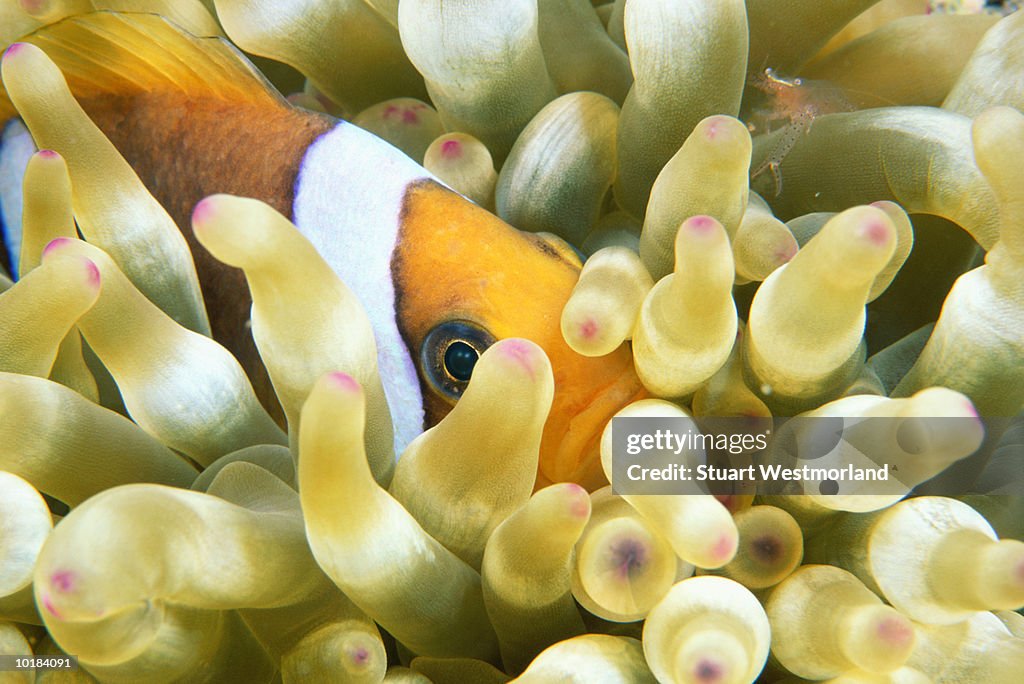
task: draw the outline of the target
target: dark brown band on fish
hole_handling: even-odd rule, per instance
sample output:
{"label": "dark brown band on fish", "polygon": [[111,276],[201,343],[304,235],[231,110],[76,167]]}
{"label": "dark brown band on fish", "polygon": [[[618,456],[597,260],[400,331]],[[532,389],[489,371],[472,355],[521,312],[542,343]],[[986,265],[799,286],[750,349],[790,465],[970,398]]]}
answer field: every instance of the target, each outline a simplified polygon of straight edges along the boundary
{"label": "dark brown band on fish", "polygon": [[195,239],[190,228],[190,215],[197,201],[210,194],[223,193],[260,198],[286,216],[291,216],[294,187],[303,156],[310,143],[337,124],[330,118],[286,106],[228,102],[217,99],[189,99],[177,93],[121,97],[100,97],[81,101],[82,106],[130,164],[156,199],[162,204],[180,228],[192,250],[214,338],[231,351],[243,365],[261,401],[279,421],[284,421],[268,376],[260,360],[248,324],[251,301],[243,273],[214,259]]}

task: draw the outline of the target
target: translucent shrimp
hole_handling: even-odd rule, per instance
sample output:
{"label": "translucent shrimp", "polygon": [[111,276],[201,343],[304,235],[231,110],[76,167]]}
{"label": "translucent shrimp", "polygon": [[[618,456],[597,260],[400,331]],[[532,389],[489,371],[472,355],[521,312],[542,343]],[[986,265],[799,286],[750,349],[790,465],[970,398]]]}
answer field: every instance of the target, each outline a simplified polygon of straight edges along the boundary
{"label": "translucent shrimp", "polygon": [[782,161],[795,145],[801,136],[809,132],[815,118],[825,114],[854,111],[856,107],[850,100],[843,89],[828,81],[787,78],[778,75],[771,67],[767,67],[759,76],[752,80],[751,85],[764,94],[766,105],[755,109],[749,126],[750,130],[769,133],[781,126],[782,131],[768,155],[750,174],[754,178],[769,170],[774,180],[777,196],[782,192],[782,180],[778,170]]}

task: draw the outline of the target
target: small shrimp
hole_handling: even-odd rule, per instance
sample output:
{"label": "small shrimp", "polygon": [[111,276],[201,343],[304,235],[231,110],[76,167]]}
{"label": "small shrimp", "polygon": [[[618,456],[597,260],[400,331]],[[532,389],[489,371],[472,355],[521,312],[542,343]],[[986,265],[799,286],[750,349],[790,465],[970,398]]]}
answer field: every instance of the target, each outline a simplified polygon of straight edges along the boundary
{"label": "small shrimp", "polygon": [[[854,111],[855,107],[841,88],[827,81],[807,80],[799,78],[785,78],[778,75],[769,67],[750,84],[765,94],[769,106],[754,111],[755,119],[760,120],[766,132],[771,132],[775,123],[783,122],[782,132],[767,157],[750,175],[754,178],[770,170],[776,186],[776,197],[782,192],[782,180],[778,170],[782,161],[795,145],[801,136],[809,132],[816,117],[826,114]],[[757,125],[750,124],[751,131],[757,130]]]}

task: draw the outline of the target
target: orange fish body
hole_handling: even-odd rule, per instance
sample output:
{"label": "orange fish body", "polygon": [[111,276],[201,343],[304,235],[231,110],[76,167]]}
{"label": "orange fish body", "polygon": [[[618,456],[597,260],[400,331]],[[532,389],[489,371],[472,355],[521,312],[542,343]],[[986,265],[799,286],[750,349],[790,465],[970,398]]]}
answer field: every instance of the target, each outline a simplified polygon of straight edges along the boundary
{"label": "orange fish body", "polygon": [[[120,152],[179,226],[187,226],[194,204],[210,194],[227,193],[261,199],[291,219],[359,298],[369,316],[377,338],[379,366],[394,419],[398,448],[448,412],[460,395],[476,355],[498,338],[523,337],[538,343],[550,357],[555,377],[555,396],[542,441],[538,486],[557,481],[576,481],[592,489],[604,483],[597,452],[601,430],[614,412],[643,393],[626,346],[597,360],[574,353],[562,339],[558,319],[578,276],[579,261],[538,236],[519,231],[439,183],[428,172],[393,147],[349,123],[292,107],[269,88],[235,50],[218,38],[194,38],[155,16],[102,13],[62,21],[25,39],[40,46],[60,66],[79,103]],[[264,404],[274,404],[273,391],[247,327],[250,301],[243,274],[216,261],[184,230],[194,257],[214,336],[241,360]],[[0,162],[16,169],[28,147],[9,124]],[[67,45],[85,46],[92,59],[79,60]],[[8,234],[17,233],[7,211]],[[55,150],[68,157],[71,148]]]}

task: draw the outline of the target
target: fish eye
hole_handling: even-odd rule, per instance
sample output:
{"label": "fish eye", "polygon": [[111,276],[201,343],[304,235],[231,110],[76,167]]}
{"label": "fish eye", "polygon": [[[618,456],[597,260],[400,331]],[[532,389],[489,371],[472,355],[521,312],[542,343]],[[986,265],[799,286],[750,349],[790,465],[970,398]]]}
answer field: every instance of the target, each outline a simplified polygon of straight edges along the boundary
{"label": "fish eye", "polygon": [[421,348],[421,361],[425,376],[430,386],[443,396],[453,402],[459,399],[467,386],[479,357],[495,340],[489,332],[476,324],[466,321],[447,321],[433,328],[425,338]]}

